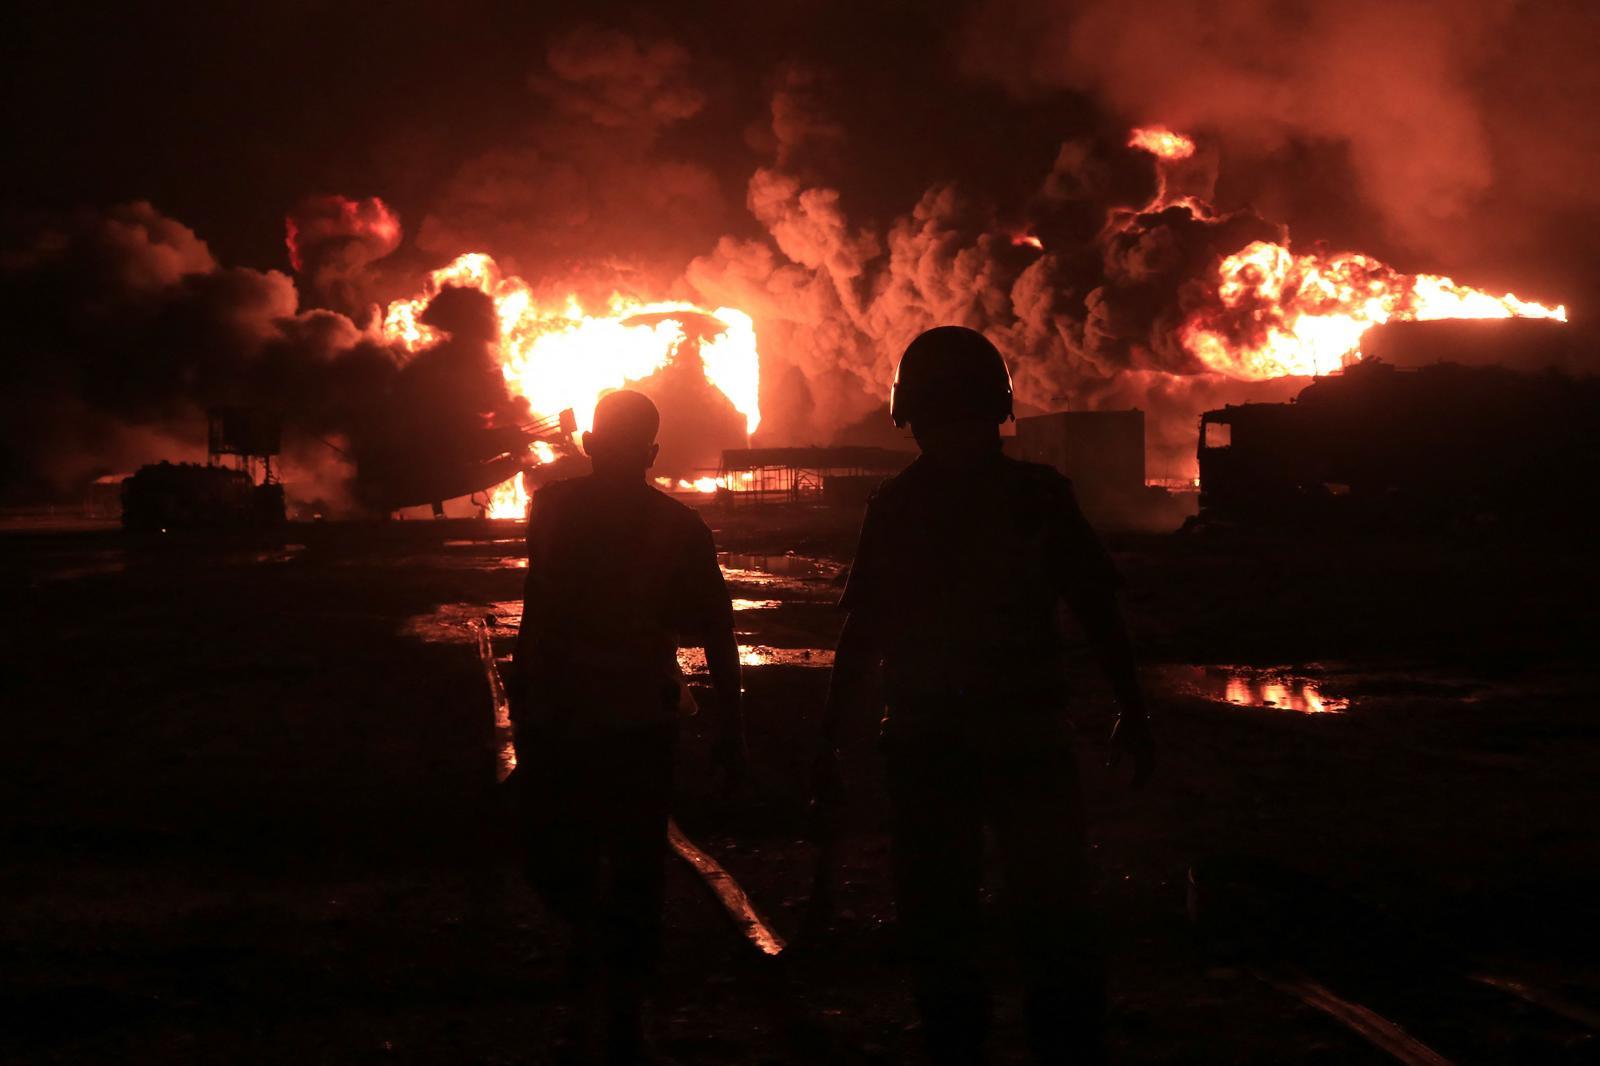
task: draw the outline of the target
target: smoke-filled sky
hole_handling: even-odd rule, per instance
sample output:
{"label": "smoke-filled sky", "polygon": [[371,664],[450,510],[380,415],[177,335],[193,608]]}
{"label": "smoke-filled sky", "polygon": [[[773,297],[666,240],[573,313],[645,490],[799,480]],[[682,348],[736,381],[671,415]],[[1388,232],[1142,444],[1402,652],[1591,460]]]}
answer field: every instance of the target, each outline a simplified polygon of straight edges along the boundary
{"label": "smoke-filled sky", "polygon": [[[305,409],[308,432],[349,432],[353,396],[395,393],[396,361],[359,334],[367,304],[416,291],[419,275],[464,251],[486,251],[537,286],[681,298],[740,307],[755,316],[764,358],[766,431],[773,439],[822,440],[880,403],[895,354],[921,327],[956,320],[988,330],[1013,359],[1021,398],[1039,407],[1141,404],[1155,415],[1155,448],[1181,454],[1197,405],[1242,394],[1204,376],[1170,338],[1186,281],[1216,256],[1287,224],[1296,248],[1315,241],[1570,308],[1580,324],[1600,282],[1600,128],[1587,112],[1600,94],[1600,7],[1566,2],[1351,0],[1341,3],[1005,0],[909,5],[566,5],[546,11],[525,3],[298,3],[262,5],[160,4],[85,14],[69,5],[32,5],[9,23],[4,68],[8,167],[0,264],[6,329],[0,495],[39,494],[147,457],[192,406],[258,388]],[[1155,122],[1190,132],[1201,142],[1200,174],[1221,211],[1242,213],[1220,228],[1169,218],[1104,242],[1106,210],[1145,204],[1156,186],[1152,159],[1124,147],[1128,127]],[[359,222],[371,196],[399,217],[396,234]],[[284,242],[287,215],[302,234],[298,265]],[[1043,240],[1044,254],[1011,241],[1024,232]]]}

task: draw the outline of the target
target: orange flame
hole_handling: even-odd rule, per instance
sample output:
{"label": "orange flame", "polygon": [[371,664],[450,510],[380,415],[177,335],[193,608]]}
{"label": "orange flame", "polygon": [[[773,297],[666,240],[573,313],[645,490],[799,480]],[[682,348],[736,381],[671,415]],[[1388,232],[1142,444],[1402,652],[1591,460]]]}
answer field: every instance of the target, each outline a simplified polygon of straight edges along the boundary
{"label": "orange flame", "polygon": [[[382,318],[381,333],[385,340],[413,353],[440,340],[440,333],[420,320],[430,301],[447,285],[477,289],[492,298],[499,325],[498,359],[510,393],[526,398],[535,417],[551,417],[570,407],[580,432],[590,429],[594,405],[602,393],[646,378],[667,366],[694,331],[705,378],[744,416],[747,434],[753,434],[759,425],[759,358],[751,316],[733,308],[704,309],[686,301],[643,302],[613,293],[601,314],[589,314],[575,294],[554,305],[541,303],[523,278],[503,274],[489,255],[469,252],[430,274],[418,296],[391,302]],[[485,512],[492,518],[525,517],[530,498],[522,474],[492,489]],[[533,466],[553,461],[556,453],[546,442],[535,442]]]}
{"label": "orange flame", "polygon": [[1526,317],[1568,320],[1565,306],[1550,307],[1506,294],[1498,297],[1438,275],[1402,273],[1369,256],[1358,253],[1296,255],[1283,245],[1258,240],[1220,262],[1217,273],[1219,306],[1195,310],[1180,329],[1181,343],[1209,368],[1237,378],[1256,380],[1288,375],[1327,374],[1359,359],[1361,338],[1369,327],[1386,322]]}
{"label": "orange flame", "polygon": [[666,491],[694,492],[704,494],[712,494],[723,489],[730,489],[740,486],[748,488],[755,476],[752,471],[742,471],[735,475],[703,476],[694,479],[682,478],[675,480],[669,477],[656,477],[654,482]]}
{"label": "orange flame", "polygon": [[[1215,272],[1215,299],[1191,311],[1179,330],[1180,343],[1209,369],[1240,379],[1257,380],[1283,376],[1328,374],[1361,358],[1360,343],[1367,329],[1384,322],[1531,317],[1567,321],[1566,307],[1542,305],[1508,294],[1497,296],[1438,275],[1402,273],[1370,256],[1355,252],[1295,254],[1286,244],[1257,241],[1221,260]],[[1195,154],[1195,141],[1163,126],[1133,129],[1128,144],[1157,156],[1158,192],[1140,212],[1127,211],[1114,217],[1113,225],[1129,225],[1138,214],[1182,206],[1199,220],[1218,217],[1213,206],[1191,195],[1174,196],[1168,193],[1168,166]]]}
{"label": "orange flame", "polygon": [[514,477],[492,489],[485,510],[486,517],[494,519],[520,519],[526,516],[530,497],[526,487],[524,474],[520,471]]}
{"label": "orange flame", "polygon": [[1196,147],[1194,141],[1186,136],[1175,132],[1163,126],[1136,128],[1131,131],[1128,146],[1148,151],[1162,160],[1179,160],[1189,158],[1195,153]]}
{"label": "orange flame", "polygon": [[437,341],[440,335],[420,320],[425,308],[436,294],[448,285],[475,288],[492,298],[499,322],[499,360],[510,392],[525,397],[536,416],[549,417],[571,407],[582,431],[589,428],[594,404],[602,392],[646,378],[668,365],[689,334],[688,318],[720,327],[700,340],[699,351],[707,382],[719,390],[744,417],[748,434],[759,426],[759,360],[753,323],[746,313],[732,308],[704,309],[683,301],[646,303],[613,293],[603,314],[589,314],[575,294],[556,306],[542,304],[521,277],[502,275],[491,256],[469,252],[430,274],[421,295],[389,304],[381,326],[384,338],[413,352]]}
{"label": "orange flame", "polygon": [[[491,489],[485,509],[485,517],[493,519],[522,519],[527,517],[531,496],[526,487],[525,475],[520,472],[512,478]],[[530,465],[536,466],[554,462],[557,457],[554,447],[546,441],[539,440],[531,444],[532,458]]]}

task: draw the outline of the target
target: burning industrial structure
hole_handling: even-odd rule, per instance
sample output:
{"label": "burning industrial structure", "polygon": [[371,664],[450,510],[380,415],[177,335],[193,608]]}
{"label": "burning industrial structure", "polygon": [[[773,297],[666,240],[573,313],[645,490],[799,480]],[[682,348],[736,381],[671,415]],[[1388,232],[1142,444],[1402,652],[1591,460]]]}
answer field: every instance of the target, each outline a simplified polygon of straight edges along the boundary
{"label": "burning industrial structure", "polygon": [[[518,468],[551,465],[557,457],[556,443],[570,453],[574,433],[587,431],[594,404],[603,391],[646,381],[681,361],[695,361],[704,380],[742,416],[744,436],[754,433],[760,423],[759,394],[760,367],[752,321],[744,312],[726,307],[708,311],[682,301],[643,303],[612,293],[602,314],[588,314],[572,293],[559,305],[543,304],[522,278],[504,276],[489,256],[469,252],[429,275],[421,295],[392,302],[383,315],[381,329],[384,339],[411,355],[440,343],[444,334],[428,322],[428,307],[447,287],[480,292],[492,301],[496,333],[492,344],[510,396],[525,403],[535,417],[548,419],[568,411],[574,420],[553,443],[530,438],[527,444],[545,444],[518,454]],[[485,510],[490,518],[521,518],[528,504],[528,471],[521,469],[492,490]]]}
{"label": "burning industrial structure", "polygon": [[[589,27],[554,37],[531,84],[548,116],[460,166],[409,226],[387,198],[315,195],[292,202],[284,239],[290,273],[224,266],[195,232],[147,203],[32,219],[9,235],[3,270],[13,345],[4,447],[8,496],[61,492],[157,456],[198,457],[197,413],[218,405],[257,404],[285,414],[284,479],[290,494],[377,512],[474,483],[489,514],[522,514],[530,486],[579,452],[573,433],[523,431],[571,411],[578,434],[598,393],[628,383],[654,392],[667,413],[658,475],[672,485],[714,490],[717,457],[730,448],[828,444],[884,402],[895,356],[924,327],[954,321],[984,330],[1010,360],[1022,412],[1144,410],[1152,475],[1193,477],[1195,418],[1221,403],[1285,399],[1310,378],[1358,362],[1367,330],[1385,322],[1522,316],[1566,321],[1565,306],[1391,266],[1379,258],[1324,224],[1302,243],[1249,193],[1261,153],[1215,115],[1171,98],[1119,112],[1180,121],[1119,124],[1107,113],[1061,115],[1051,158],[991,189],[957,161],[918,175],[918,195],[888,200],[852,183],[847,155],[849,92],[824,69],[789,63],[769,77],[765,118],[746,130],[742,209],[712,221],[703,209],[726,179],[677,160],[666,148],[667,134],[713,121],[691,48]],[[994,75],[993,42],[974,37],[972,69]],[[585,161],[615,181],[593,190],[567,172]],[[1052,75],[1030,57],[1016,76],[1048,83]],[[407,468],[471,468],[461,477]]]}
{"label": "burning industrial structure", "polygon": [[[7,742],[0,747],[5,1062],[679,1060],[712,1063],[851,1061],[1353,1061],[1571,1063],[1594,1057],[1599,917],[1596,562],[1585,471],[1600,457],[1598,346],[1600,3],[1408,0],[951,0],[932,4],[357,3],[26,5],[7,25],[8,185],[0,216],[0,564],[8,599]],[[891,418],[896,362],[932,329],[931,363],[908,362]],[[1017,950],[982,1003],[1005,926]],[[944,358],[984,373],[920,377]],[[990,913],[1003,880],[1019,922]]]}

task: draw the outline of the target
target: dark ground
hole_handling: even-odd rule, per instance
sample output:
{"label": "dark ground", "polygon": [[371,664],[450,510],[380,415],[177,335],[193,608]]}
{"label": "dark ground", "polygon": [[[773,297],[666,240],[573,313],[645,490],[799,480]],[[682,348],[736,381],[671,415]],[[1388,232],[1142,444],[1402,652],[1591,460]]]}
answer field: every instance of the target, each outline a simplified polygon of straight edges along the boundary
{"label": "dark ground", "polygon": [[[125,543],[111,531],[0,536],[6,599],[5,741],[0,746],[0,1058],[8,1062],[547,1062],[562,1018],[549,924],[519,882],[489,778],[489,703],[482,667],[460,623],[519,595],[514,528],[404,522],[381,527],[294,527],[286,539],[304,549]],[[1084,660],[1080,724],[1102,905],[1116,944],[1113,1033],[1118,1062],[1383,1062],[1384,1056],[1327,1017],[1255,977],[1299,968],[1396,1022],[1459,1064],[1600,1061],[1600,1038],[1572,1021],[1465,979],[1472,972],[1519,980],[1600,1010],[1600,777],[1593,606],[1600,570],[1587,540],[1519,547],[1463,536],[1385,543],[1300,535],[1278,538],[1144,536],[1112,538],[1151,679],[1163,765],[1149,790],[1130,795],[1101,767],[1105,690]],[[679,863],[670,872],[668,959],[654,1022],[661,1052],[681,1062],[915,1062],[916,1033],[894,961],[872,723],[861,721],[846,752],[852,799],[835,926],[779,964],[757,965]],[[680,822],[731,869],[783,933],[797,932],[812,854],[800,841],[802,782],[827,671],[779,664],[746,671],[758,791],[746,808],[720,811],[704,791],[706,749],[695,719],[682,756]],[[827,648],[840,620],[825,604],[853,536],[848,517],[711,515],[724,549],[823,559],[818,565],[735,560],[735,595],[782,605],[740,613],[754,645]],[[1288,667],[1352,703],[1344,715],[1309,715],[1221,703],[1179,663]],[[994,969],[1002,1003],[996,1061],[1019,1061],[1015,999],[997,914]],[[1187,871],[1198,863],[1201,926],[1185,917]]]}

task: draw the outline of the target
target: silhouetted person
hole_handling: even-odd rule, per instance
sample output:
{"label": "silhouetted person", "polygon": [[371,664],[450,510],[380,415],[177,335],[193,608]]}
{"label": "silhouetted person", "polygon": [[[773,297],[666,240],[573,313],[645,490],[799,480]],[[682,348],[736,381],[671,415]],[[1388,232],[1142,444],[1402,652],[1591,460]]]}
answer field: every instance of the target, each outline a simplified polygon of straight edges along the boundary
{"label": "silhouetted person", "polygon": [[1028,1037],[1037,1061],[1088,1063],[1103,1061],[1104,967],[1097,926],[1089,911],[1084,827],[1076,763],[1070,740],[1059,606],[1064,600],[1100,647],[1122,711],[1112,750],[1132,756],[1138,783],[1151,771],[1152,749],[1128,640],[1115,598],[1118,574],[1075,502],[1070,482],[1052,468],[1004,457],[998,427],[1012,416],[1012,386],[1002,356],[981,333],[956,326],[925,331],[906,349],[898,368],[890,409],[896,426],[910,425],[922,453],[904,472],[884,482],[870,501],[842,603],[849,613],[838,645],[816,784],[823,804],[839,791],[835,750],[841,712],[880,665],[887,708],[882,734],[892,806],[892,870],[902,944],[913,970],[915,995],[931,1056],[941,1064],[981,1062],[988,1021],[987,991],[978,964],[983,838],[986,824],[999,844],[1016,943],[1026,984]]}
{"label": "silhouetted person", "polygon": [[604,1008],[608,1061],[629,1062],[639,1055],[641,1002],[659,951],[664,867],[680,690],[676,651],[681,636],[703,644],[716,693],[719,719],[718,766],[731,782],[742,774],[744,756],[740,699],[740,672],[729,598],[709,530],[695,512],[648,485],[645,473],[655,460],[659,417],[653,402],[639,393],[618,390],[601,398],[583,445],[593,464],[593,474],[546,485],[531,503],[524,616],[516,647],[513,709],[530,878],[551,909],[573,925],[576,990],[589,1002],[597,995]]}

